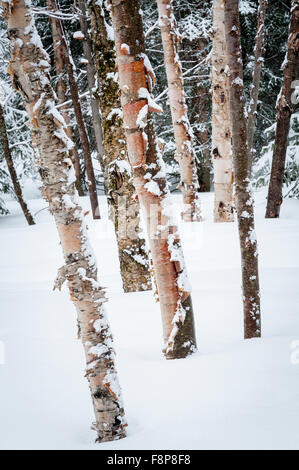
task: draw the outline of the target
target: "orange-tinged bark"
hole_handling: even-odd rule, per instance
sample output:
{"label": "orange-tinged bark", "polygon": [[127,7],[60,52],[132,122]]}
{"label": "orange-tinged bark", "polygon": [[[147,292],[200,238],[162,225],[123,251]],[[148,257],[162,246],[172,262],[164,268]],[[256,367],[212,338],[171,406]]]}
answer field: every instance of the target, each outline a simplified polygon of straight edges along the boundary
{"label": "orange-tinged bark", "polygon": [[164,352],[167,359],[183,358],[192,353],[196,347],[192,304],[182,249],[177,228],[169,216],[167,185],[163,166],[162,157],[158,153],[152,121],[149,114],[149,108],[159,110],[151,97],[149,85],[151,81],[148,60],[145,55],[143,28],[139,0],[112,0],[110,4],[114,27],[120,90],[129,159],[133,173],[134,183],[146,220],[153,263],[153,267],[161,309],[165,347]]}

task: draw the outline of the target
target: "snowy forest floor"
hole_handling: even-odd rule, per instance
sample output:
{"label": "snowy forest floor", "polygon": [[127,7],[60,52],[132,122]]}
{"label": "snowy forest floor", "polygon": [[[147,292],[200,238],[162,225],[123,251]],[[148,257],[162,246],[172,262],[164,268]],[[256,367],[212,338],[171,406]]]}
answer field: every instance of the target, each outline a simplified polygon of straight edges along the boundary
{"label": "snowy forest floor", "polygon": [[[298,252],[299,230],[299,201],[285,200],[280,220],[264,220],[265,192],[256,195],[257,234],[259,243],[262,299],[263,340],[243,341],[240,263],[238,237],[236,224],[215,225],[212,220],[213,194],[202,194],[204,221],[199,224],[186,224],[182,227],[186,260],[192,285],[199,352],[187,360],[165,361],[161,355],[162,337],[159,305],[154,302],[152,293],[122,294],[116,246],[112,228],[106,217],[101,221],[90,221],[89,228],[92,244],[98,260],[100,280],[108,290],[109,301],[106,305],[114,334],[119,374],[124,396],[128,425],[128,437],[121,441],[99,445],[93,444],[96,435],[90,428],[93,416],[87,381],[84,377],[84,361],[82,344],[76,338],[76,315],[65,288],[62,293],[53,292],[53,281],[63,261],[54,224],[46,209],[36,216],[37,225],[28,229],[16,202],[7,202],[12,215],[0,218],[1,263],[0,268],[0,343],[5,350],[4,364],[0,364],[1,397],[0,406],[0,449],[294,449],[299,449],[299,360],[291,361],[295,341],[299,341],[299,259]],[[46,205],[42,200],[30,200],[30,206],[34,214]],[[179,194],[171,197],[178,204]],[[88,205],[86,197],[81,202]],[[101,197],[101,207],[106,201]]]}

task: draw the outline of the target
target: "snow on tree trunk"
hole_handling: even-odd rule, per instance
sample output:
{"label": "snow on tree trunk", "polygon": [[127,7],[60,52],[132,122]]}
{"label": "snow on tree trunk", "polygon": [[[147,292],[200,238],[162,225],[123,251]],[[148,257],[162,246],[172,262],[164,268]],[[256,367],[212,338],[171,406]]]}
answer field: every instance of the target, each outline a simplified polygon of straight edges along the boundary
{"label": "snow on tree trunk", "polygon": [[140,221],[140,207],[132,179],[132,174],[127,155],[126,141],[123,124],[118,85],[115,79],[115,61],[114,40],[107,34],[113,28],[109,24],[109,15],[105,20],[105,7],[97,0],[89,0],[89,7],[92,23],[92,31],[94,44],[98,83],[97,93],[101,109],[104,133],[105,157],[104,155],[105,183],[109,205],[117,239],[120,265],[123,287],[125,292],[133,292],[151,290],[152,286],[148,254],[145,239],[141,234]]}
{"label": "snow on tree trunk", "polygon": [[165,344],[164,353],[167,359],[183,358],[191,354],[196,349],[196,345],[191,297],[180,239],[177,228],[169,215],[170,210],[166,180],[162,157],[158,153],[152,121],[148,113],[162,111],[152,98],[150,91],[154,76],[150,63],[145,53],[143,26],[139,0],[128,0],[124,1],[112,0],[109,4],[112,13],[116,48],[117,64],[128,153],[133,173],[134,183],[146,219],[153,262],[153,267],[161,309]]}
{"label": "snow on tree trunk", "polygon": [[239,230],[241,254],[245,334],[245,338],[261,337],[260,291],[259,286],[258,261],[257,241],[255,232],[254,213],[254,204],[248,177],[249,153],[247,142],[247,126],[245,114],[245,106],[243,76],[243,65],[240,33],[239,10],[239,0],[226,0],[225,5],[225,26],[229,75],[229,98],[232,133],[232,140],[235,182],[236,204]]}
{"label": "snow on tree trunk", "polygon": [[[63,27],[60,19],[55,19],[60,36],[62,52],[63,54],[64,66],[67,72],[69,81],[71,95],[78,128],[85,164],[86,172],[88,180],[88,188],[92,212],[94,219],[100,219],[100,213],[97,192],[95,176],[93,167],[89,141],[82,113],[80,102],[78,87],[74,73],[73,62],[70,56],[70,53]],[[51,11],[58,11],[57,0],[48,0],[51,4]]]}
{"label": "snow on tree trunk", "polygon": [[2,146],[4,155],[8,169],[13,185],[15,194],[20,205],[22,209],[24,215],[27,221],[30,226],[35,224],[34,220],[26,203],[23,197],[21,186],[18,180],[17,174],[14,165],[9,145],[6,126],[4,116],[2,105],[0,103],[0,133],[2,141]]}
{"label": "snow on tree trunk", "polygon": [[212,158],[214,169],[214,222],[233,222],[234,218],[233,205],[233,174],[232,163],[231,130],[227,68],[227,56],[225,35],[224,12],[224,5],[223,0],[213,0],[213,43],[211,73],[212,87]]}
{"label": "snow on tree trunk", "polygon": [[181,189],[183,194],[184,210],[182,216],[185,221],[201,221],[201,214],[199,196],[199,187],[193,148],[193,133],[189,121],[185,96],[183,74],[178,52],[179,35],[173,11],[173,0],[157,0],[159,15],[159,25],[161,30],[164,53],[164,60],[166,71],[168,86],[168,93],[176,144],[176,151],[175,158],[178,162],[180,166],[181,180]]}
{"label": "snow on tree trunk", "polygon": [[254,154],[254,134],[257,115],[257,110],[259,93],[263,66],[264,62],[265,46],[265,17],[268,5],[268,0],[259,0],[258,15],[257,33],[255,41],[254,58],[254,64],[251,89],[250,94],[250,100],[248,114],[248,122],[247,126],[248,130],[248,146],[250,153],[249,172],[248,176],[250,178]]}
{"label": "snow on tree trunk", "polygon": [[97,282],[97,267],[89,243],[82,209],[78,204],[78,198],[75,186],[75,176],[69,152],[72,145],[65,132],[65,124],[62,116],[56,109],[55,96],[50,83],[50,63],[49,58],[43,47],[32,17],[30,0],[9,0],[1,3],[8,23],[8,33],[11,51],[10,73],[15,87],[20,93],[30,120],[33,141],[39,152],[39,169],[43,185],[42,190],[44,198],[49,204],[50,210],[54,217],[60,238],[66,264],[60,271],[54,287],[59,288],[67,280],[71,298],[77,310],[79,330],[85,351],[87,366],[86,375],[89,381],[96,420],[95,426],[99,442],[119,439],[125,436],[125,424],[124,411],[115,366],[111,334],[104,307],[105,291]]}
{"label": "snow on tree trunk", "polygon": [[284,73],[284,77],[283,84],[277,104],[277,115],[276,132],[270,181],[268,194],[268,198],[266,214],[266,218],[278,218],[280,214],[280,209],[282,202],[282,191],[285,168],[286,157],[291,116],[293,111],[292,97],[293,89],[293,82],[298,78],[299,60],[299,0],[293,0],[291,10],[291,19],[288,39],[287,56],[283,65]]}
{"label": "snow on tree trunk", "polygon": [[93,123],[96,141],[97,145],[98,155],[102,170],[104,173],[104,148],[102,122],[100,111],[100,103],[99,98],[95,92],[96,88],[96,69],[92,53],[92,45],[88,27],[86,6],[84,0],[77,0],[78,6],[80,10],[79,15],[81,30],[84,36],[83,45],[83,50],[85,58],[88,61],[86,65],[88,86],[90,95]]}
{"label": "snow on tree trunk", "polygon": [[[70,123],[69,106],[65,104],[67,100],[66,95],[67,85],[65,79],[65,69],[64,56],[62,46],[61,30],[59,20],[52,17],[50,17],[50,21],[53,39],[54,55],[56,74],[59,78],[57,82],[57,86],[56,91],[59,104],[62,105],[59,109],[67,125],[66,132],[69,138],[74,141],[74,131]],[[75,145],[74,148],[70,150],[70,156],[74,165],[76,177],[76,188],[80,196],[84,196],[81,179],[80,158]],[[56,11],[55,4],[52,0],[47,0],[47,7],[49,11]]]}

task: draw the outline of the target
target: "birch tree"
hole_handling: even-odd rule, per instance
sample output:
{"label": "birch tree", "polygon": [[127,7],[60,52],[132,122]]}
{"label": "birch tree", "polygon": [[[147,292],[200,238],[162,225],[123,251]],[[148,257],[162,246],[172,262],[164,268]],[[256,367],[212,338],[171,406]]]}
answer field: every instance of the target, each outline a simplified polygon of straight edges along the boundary
{"label": "birch tree", "polygon": [[114,41],[107,33],[112,30],[108,13],[104,5],[97,0],[89,0],[89,7],[92,23],[92,31],[97,73],[97,88],[96,92],[101,110],[104,135],[104,170],[105,184],[109,206],[117,240],[121,274],[124,291],[129,292],[152,290],[151,276],[146,243],[141,231],[140,220],[140,206],[132,180],[132,174],[128,159],[119,94],[119,88],[115,76],[116,64],[115,60]]}
{"label": "birch tree", "polygon": [[158,152],[150,113],[163,111],[154,101],[151,95],[151,89],[154,79],[154,75],[148,58],[145,53],[143,27],[139,0],[113,0],[109,2],[112,15],[116,49],[117,64],[128,153],[133,175],[135,187],[146,218],[158,296],[160,301],[165,346],[164,353],[167,359],[183,358],[191,354],[196,348],[192,303],[180,238],[175,223],[171,221],[166,179],[161,156]]}
{"label": "birch tree", "polygon": [[85,351],[87,366],[86,375],[88,379],[93,403],[96,421],[94,426],[98,434],[98,442],[120,439],[125,436],[125,422],[123,405],[115,367],[111,333],[104,308],[105,296],[104,290],[97,281],[97,268],[88,239],[82,210],[78,203],[78,198],[74,183],[75,177],[69,151],[72,145],[65,132],[65,123],[61,114],[57,111],[54,93],[50,84],[49,72],[50,68],[49,58],[43,47],[32,17],[30,0],[10,0],[1,3],[8,26],[8,35],[10,40],[11,58],[9,71],[14,85],[21,95],[30,120],[33,141],[39,152],[39,169],[42,181],[42,192],[54,217],[62,246],[65,262],[65,266],[59,270],[55,286],[60,289],[63,283],[67,280],[71,298],[77,310],[79,330]]}
{"label": "birch tree", "polygon": [[[80,138],[84,159],[88,183],[88,188],[92,212],[94,219],[100,219],[100,213],[97,192],[95,176],[92,161],[90,146],[81,108],[77,83],[75,78],[73,61],[72,61],[67,41],[62,24],[60,19],[54,17],[50,17],[51,25],[53,29],[53,35],[57,35],[59,38],[61,50],[63,57],[64,66],[67,72],[72,100]],[[47,0],[49,10],[53,12],[58,10],[57,0]]]}
{"label": "birch tree", "polygon": [[201,221],[201,214],[199,196],[199,187],[195,161],[195,155],[193,149],[193,135],[189,120],[185,96],[183,74],[178,52],[179,35],[173,10],[173,0],[157,0],[157,4],[159,13],[159,25],[161,30],[164,53],[164,60],[166,71],[168,86],[168,93],[176,144],[176,151],[175,158],[180,165],[181,179],[180,187],[183,193],[184,211],[182,216],[185,221]]}
{"label": "birch tree", "polygon": [[10,150],[6,127],[3,110],[1,103],[0,104],[0,134],[2,142],[3,151],[5,159],[8,169],[13,185],[15,194],[25,217],[27,222],[30,226],[35,224],[33,217],[23,196],[21,186],[18,180],[18,177],[14,165],[13,159]]}
{"label": "birch tree", "polygon": [[293,82],[298,78],[299,64],[299,0],[292,0],[291,17],[288,40],[287,51],[287,55],[283,65],[284,74],[283,85],[277,103],[277,115],[276,132],[269,189],[266,213],[266,218],[278,218],[280,214],[280,209],[282,202],[282,191],[289,134],[291,117],[293,110],[292,96],[293,92]]}
{"label": "birch tree", "polygon": [[214,222],[231,222],[234,220],[233,204],[233,179],[231,137],[231,127],[229,105],[229,98],[227,68],[227,55],[225,34],[224,13],[224,4],[223,0],[213,0],[213,44],[211,69],[212,91],[212,158],[214,169]]}
{"label": "birch tree", "polygon": [[225,0],[225,27],[229,73],[229,99],[232,136],[233,157],[235,178],[236,205],[239,230],[242,266],[243,301],[244,313],[245,338],[261,337],[261,320],[257,241],[255,232],[254,213],[254,202],[248,177],[249,153],[247,142],[247,126],[245,114],[245,106],[243,76],[243,65],[240,33],[239,0]]}
{"label": "birch tree", "polygon": [[249,173],[249,178],[250,178],[254,154],[254,134],[257,115],[258,100],[264,59],[265,49],[265,18],[268,5],[268,0],[259,0],[257,32],[255,41],[254,56],[254,63],[251,88],[250,93],[250,100],[248,112],[248,147],[250,152]]}

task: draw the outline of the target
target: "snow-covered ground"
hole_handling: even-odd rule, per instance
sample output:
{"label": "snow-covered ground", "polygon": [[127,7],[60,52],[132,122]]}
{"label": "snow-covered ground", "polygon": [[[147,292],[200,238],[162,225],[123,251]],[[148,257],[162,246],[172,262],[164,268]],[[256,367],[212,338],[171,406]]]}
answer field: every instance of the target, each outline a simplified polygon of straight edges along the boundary
{"label": "snow-covered ground", "polygon": [[[113,230],[106,220],[89,223],[89,231],[99,264],[100,279],[107,288],[110,301],[107,307],[113,330],[118,358],[118,368],[124,396],[128,423],[128,437],[120,442],[94,445],[95,434],[90,428],[93,416],[87,382],[84,378],[84,361],[81,343],[76,338],[76,316],[66,290],[61,293],[52,290],[57,270],[63,263],[55,228],[49,214],[44,210],[36,214],[37,226],[27,228],[16,202],[7,202],[12,215],[0,218],[1,263],[0,268],[0,449],[294,449],[299,449],[299,261],[298,251],[299,231],[299,201],[289,200],[284,202],[280,220],[264,220],[265,192],[256,194],[257,231],[260,255],[263,327],[263,340],[243,341],[239,245],[236,224],[216,225],[212,223],[213,194],[202,194],[204,223],[182,226],[185,253],[193,290],[199,352],[187,360],[165,361],[161,355],[162,337],[159,307],[153,300],[152,293],[122,294]],[[45,203],[38,199],[29,201],[34,213],[45,207]]]}

